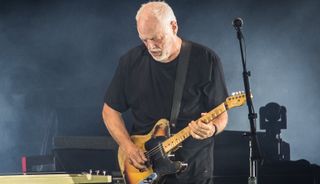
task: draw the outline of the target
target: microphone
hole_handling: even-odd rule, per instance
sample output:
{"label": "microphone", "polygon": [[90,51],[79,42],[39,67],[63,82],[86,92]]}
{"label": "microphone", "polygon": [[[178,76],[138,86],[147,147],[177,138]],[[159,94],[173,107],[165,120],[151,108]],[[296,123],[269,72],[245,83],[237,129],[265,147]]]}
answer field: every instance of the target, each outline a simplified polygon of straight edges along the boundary
{"label": "microphone", "polygon": [[232,24],[236,30],[242,29],[241,28],[243,24],[243,20],[239,17],[235,18],[232,22]]}

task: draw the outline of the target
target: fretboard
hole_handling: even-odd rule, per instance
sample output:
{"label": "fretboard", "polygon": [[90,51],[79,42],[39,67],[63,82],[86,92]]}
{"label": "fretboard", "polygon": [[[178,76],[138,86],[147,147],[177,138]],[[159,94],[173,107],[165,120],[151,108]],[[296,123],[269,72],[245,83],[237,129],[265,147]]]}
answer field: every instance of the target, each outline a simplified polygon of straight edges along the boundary
{"label": "fretboard", "polygon": [[[165,153],[167,153],[173,150],[174,149],[181,143],[190,136],[190,129],[188,126],[183,129],[166,140],[162,143],[162,146]],[[209,112],[204,116],[195,121],[202,121],[206,123],[208,123],[215,118],[227,110],[224,103],[221,104]]]}

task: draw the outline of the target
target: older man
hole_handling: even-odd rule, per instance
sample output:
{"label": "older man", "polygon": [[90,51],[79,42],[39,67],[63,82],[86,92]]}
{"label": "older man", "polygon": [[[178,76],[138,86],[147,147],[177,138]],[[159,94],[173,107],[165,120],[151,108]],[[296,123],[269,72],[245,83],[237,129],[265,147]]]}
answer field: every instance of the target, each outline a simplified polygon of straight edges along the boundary
{"label": "older man", "polygon": [[[187,41],[183,40],[177,35],[178,29],[178,25],[174,14],[170,6],[164,2],[149,2],[141,6],[136,15],[137,29],[139,36],[143,43],[127,52],[120,60],[119,65],[105,96],[105,101],[103,109],[103,116],[105,124],[110,133],[124,152],[129,162],[136,168],[142,170],[146,168],[145,164],[147,160],[143,150],[133,143],[121,117],[121,113],[130,109],[134,118],[132,134],[137,135],[142,135],[148,133],[159,119],[163,118],[170,119],[170,114],[173,101],[173,97],[177,65],[181,51],[182,43]],[[183,144],[181,149],[176,152],[176,159],[187,162],[189,167],[184,172],[169,176],[166,183],[212,183],[213,169],[213,136],[223,131],[226,126],[228,117],[226,112],[220,115],[209,124],[199,121],[192,121],[200,116],[202,112],[207,112],[224,101],[228,95],[223,75],[222,67],[218,57],[213,51],[201,45],[189,41],[191,47],[188,70],[186,77],[180,111],[176,127],[171,132],[176,132],[189,125],[192,137],[186,140]]]}

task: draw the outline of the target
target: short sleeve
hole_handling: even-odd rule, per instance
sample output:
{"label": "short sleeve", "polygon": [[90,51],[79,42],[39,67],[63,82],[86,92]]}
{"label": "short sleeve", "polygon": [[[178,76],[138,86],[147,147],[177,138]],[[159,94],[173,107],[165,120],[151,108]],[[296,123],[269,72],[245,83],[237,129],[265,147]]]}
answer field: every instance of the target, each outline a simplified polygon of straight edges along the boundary
{"label": "short sleeve", "polygon": [[223,69],[222,65],[218,56],[214,55],[211,58],[211,73],[210,77],[209,82],[205,87],[204,91],[207,97],[207,105],[208,109],[211,109],[219,105],[225,101],[228,96],[228,93],[227,88],[225,82]]}
{"label": "short sleeve", "polygon": [[127,73],[126,70],[126,66],[124,60],[120,59],[120,61],[112,80],[109,86],[105,95],[104,102],[110,106],[110,107],[119,112],[123,112],[127,110],[129,107],[127,102],[127,98],[125,90],[126,78]]}

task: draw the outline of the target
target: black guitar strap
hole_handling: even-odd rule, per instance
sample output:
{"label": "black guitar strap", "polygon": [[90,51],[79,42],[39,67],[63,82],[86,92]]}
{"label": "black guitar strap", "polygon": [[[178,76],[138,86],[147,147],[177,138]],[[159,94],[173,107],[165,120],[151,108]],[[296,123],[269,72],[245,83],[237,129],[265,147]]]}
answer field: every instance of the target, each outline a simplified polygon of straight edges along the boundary
{"label": "black guitar strap", "polygon": [[[178,62],[177,71],[176,75],[174,91],[172,108],[171,112],[170,121],[171,127],[175,127],[177,122],[178,116],[180,111],[181,101],[183,93],[184,83],[185,85],[187,71],[189,62],[191,47],[191,43],[187,41],[182,41],[182,45],[181,47],[180,54]],[[170,131],[169,134],[170,136]]]}

